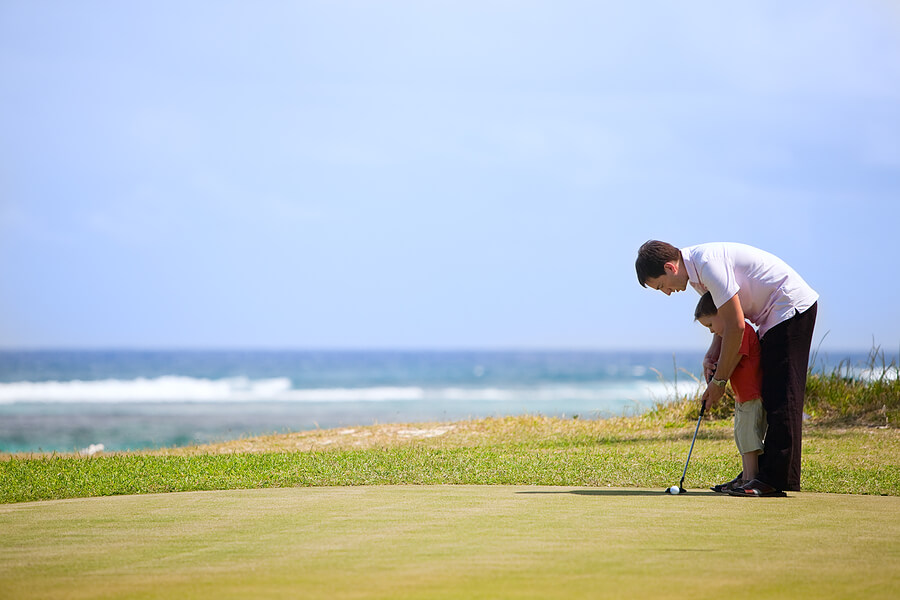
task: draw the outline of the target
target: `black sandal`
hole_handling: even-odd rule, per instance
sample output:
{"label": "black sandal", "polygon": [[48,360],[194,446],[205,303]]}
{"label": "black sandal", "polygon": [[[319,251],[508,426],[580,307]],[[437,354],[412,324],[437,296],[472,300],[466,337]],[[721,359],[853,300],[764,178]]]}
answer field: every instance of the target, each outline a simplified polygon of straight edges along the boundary
{"label": "black sandal", "polygon": [[758,479],[754,479],[743,486],[732,490],[728,492],[729,495],[739,497],[786,497],[785,493]]}
{"label": "black sandal", "polygon": [[728,494],[732,490],[741,487],[746,483],[740,475],[739,476],[728,482],[716,485],[710,488],[713,491],[717,493]]}

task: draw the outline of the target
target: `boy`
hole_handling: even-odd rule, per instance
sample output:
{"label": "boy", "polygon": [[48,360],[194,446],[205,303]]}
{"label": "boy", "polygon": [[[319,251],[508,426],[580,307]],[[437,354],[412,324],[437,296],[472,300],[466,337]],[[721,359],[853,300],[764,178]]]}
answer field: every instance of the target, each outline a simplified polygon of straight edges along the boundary
{"label": "boy", "polygon": [[[713,491],[726,494],[735,489],[756,478],[758,474],[758,458],[764,449],[763,441],[767,427],[765,413],[761,398],[760,347],[756,331],[748,324],[744,329],[739,351],[740,357],[739,362],[731,374],[730,379],[735,396],[734,438],[742,460],[743,472],[738,477],[731,481],[711,487]],[[699,301],[694,314],[695,320],[707,328],[715,335],[721,337],[724,330],[724,322],[717,309],[710,293],[706,292]],[[724,381],[720,385],[717,380],[708,384],[724,386]]]}

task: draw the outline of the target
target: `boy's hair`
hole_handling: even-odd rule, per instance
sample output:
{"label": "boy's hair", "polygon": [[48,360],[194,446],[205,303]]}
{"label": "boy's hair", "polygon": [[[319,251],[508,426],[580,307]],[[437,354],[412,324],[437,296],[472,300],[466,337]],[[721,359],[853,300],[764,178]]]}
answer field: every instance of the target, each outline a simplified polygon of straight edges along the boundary
{"label": "boy's hair", "polygon": [[695,321],[702,317],[716,315],[718,311],[713,300],[710,292],[706,292],[701,297],[695,309],[694,315]]}
{"label": "boy's hair", "polygon": [[656,240],[649,240],[640,247],[635,264],[636,273],[640,284],[645,288],[647,279],[659,277],[665,274],[664,264],[668,262],[677,261],[680,257],[680,250],[671,244]]}

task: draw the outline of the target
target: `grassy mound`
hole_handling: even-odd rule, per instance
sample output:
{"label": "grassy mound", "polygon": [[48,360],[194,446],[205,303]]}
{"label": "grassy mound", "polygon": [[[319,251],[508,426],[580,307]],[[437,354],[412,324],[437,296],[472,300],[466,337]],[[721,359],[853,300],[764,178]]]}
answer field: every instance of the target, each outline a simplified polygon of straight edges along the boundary
{"label": "grassy mound", "polygon": [[[413,425],[380,425],[344,430],[326,430],[239,440],[217,445],[85,458],[73,456],[10,457],[0,462],[0,503],[62,498],[189,491],[310,486],[407,485],[530,485],[663,488],[679,481],[694,427],[678,415],[658,412],[651,416],[600,420],[567,419],[527,416]],[[803,486],[808,491],[900,496],[900,429],[822,427],[809,425],[804,433]],[[730,421],[709,421],[702,425],[684,486],[702,489],[733,477],[740,467]]]}
{"label": "grassy mound", "polygon": [[[303,432],[235,440],[218,444],[84,457],[69,455],[13,455],[0,458],[0,503],[97,496],[167,492],[309,486],[346,486],[404,484],[610,486],[663,488],[679,481],[698,413],[700,386],[694,394],[662,403],[644,415],[599,420],[554,418],[532,415],[443,423],[397,424]],[[900,407],[900,376],[894,363],[877,369],[854,370],[844,367],[828,374],[811,373],[808,379],[807,419],[804,425],[803,486],[806,491],[900,496],[900,431],[897,427]],[[703,488],[733,478],[741,463],[732,438],[733,400],[729,397],[710,413],[700,429],[685,486]]]}

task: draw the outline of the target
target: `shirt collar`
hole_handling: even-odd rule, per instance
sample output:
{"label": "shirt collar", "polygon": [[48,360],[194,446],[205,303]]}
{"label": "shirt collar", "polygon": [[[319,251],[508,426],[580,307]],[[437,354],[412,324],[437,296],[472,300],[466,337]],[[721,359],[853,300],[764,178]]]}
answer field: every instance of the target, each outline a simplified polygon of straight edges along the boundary
{"label": "shirt collar", "polygon": [[709,290],[702,283],[699,278],[699,276],[695,266],[689,257],[688,253],[683,250],[681,252],[682,260],[689,278],[689,282],[692,287],[700,293],[702,294]]}

